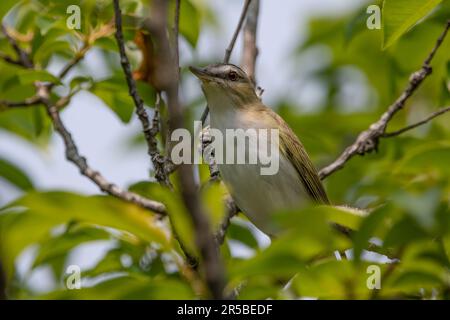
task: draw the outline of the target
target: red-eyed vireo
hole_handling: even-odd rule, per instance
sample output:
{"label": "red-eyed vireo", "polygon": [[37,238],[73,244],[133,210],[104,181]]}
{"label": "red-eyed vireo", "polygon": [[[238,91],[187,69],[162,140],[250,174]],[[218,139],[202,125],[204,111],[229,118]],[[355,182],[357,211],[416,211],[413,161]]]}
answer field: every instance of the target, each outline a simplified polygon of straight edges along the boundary
{"label": "red-eyed vireo", "polygon": [[[239,208],[257,227],[271,236],[275,232],[270,222],[269,214],[277,211],[301,206],[309,202],[314,202],[322,204],[329,204],[329,200],[316,171],[305,149],[290,127],[279,115],[263,104],[255,91],[253,83],[242,69],[232,64],[216,64],[201,68],[190,67],[191,71],[202,81],[202,88],[207,100],[210,111],[210,127],[219,131],[226,135],[227,129],[268,129],[278,129],[278,140],[269,140],[279,153],[279,161],[277,173],[272,175],[262,175],[259,164],[218,164],[221,177]],[[256,150],[247,150],[246,153],[256,153]],[[259,148],[259,144],[248,147]]]}

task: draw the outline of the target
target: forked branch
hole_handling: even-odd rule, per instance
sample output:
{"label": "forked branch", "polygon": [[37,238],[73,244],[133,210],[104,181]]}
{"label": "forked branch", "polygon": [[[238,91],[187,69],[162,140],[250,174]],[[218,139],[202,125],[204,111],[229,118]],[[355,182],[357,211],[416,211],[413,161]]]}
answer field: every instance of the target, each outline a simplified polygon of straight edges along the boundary
{"label": "forked branch", "polygon": [[439,37],[435,45],[424,62],[421,68],[410,76],[409,82],[407,86],[400,96],[375,123],[371,124],[369,128],[361,133],[359,135],[354,143],[345,149],[345,150],[334,162],[322,169],[319,173],[320,178],[324,179],[338,170],[342,169],[347,162],[356,155],[363,155],[377,149],[379,143],[379,139],[384,137],[386,130],[388,124],[398,111],[402,110],[408,100],[415,92],[426,78],[432,73],[431,63],[437,51],[440,47],[446,36],[450,27],[450,21],[449,19],[444,30]]}

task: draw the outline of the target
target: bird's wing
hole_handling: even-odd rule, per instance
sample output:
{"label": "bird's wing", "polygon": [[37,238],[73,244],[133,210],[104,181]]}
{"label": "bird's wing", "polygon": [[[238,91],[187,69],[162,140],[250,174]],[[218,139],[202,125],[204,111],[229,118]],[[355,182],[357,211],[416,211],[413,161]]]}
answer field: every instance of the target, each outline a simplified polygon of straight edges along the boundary
{"label": "bird's wing", "polygon": [[304,187],[309,196],[315,201],[319,203],[328,204],[330,203],[317,172],[308,155],[305,149],[298,138],[284,120],[274,112],[274,116],[279,125],[280,131],[280,150],[284,156],[286,156],[293,165],[298,173]]}

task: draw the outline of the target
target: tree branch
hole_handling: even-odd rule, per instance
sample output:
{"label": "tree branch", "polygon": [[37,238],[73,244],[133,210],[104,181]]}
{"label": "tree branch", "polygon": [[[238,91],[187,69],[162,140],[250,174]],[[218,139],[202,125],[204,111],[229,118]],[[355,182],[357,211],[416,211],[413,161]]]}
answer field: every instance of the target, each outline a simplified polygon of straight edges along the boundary
{"label": "tree branch", "polygon": [[11,36],[7,30],[6,26],[3,24],[1,24],[1,30],[12,47],[16,53],[18,57],[17,61],[12,63],[23,65],[23,67],[28,68],[33,68],[33,63],[27,52],[26,52],[22,49],[20,47],[15,39]]}
{"label": "tree branch", "polygon": [[259,11],[260,0],[253,0],[251,3],[249,8],[243,35],[244,35],[242,63],[241,64],[244,70],[253,81],[255,83],[256,83],[255,79],[256,61],[258,54],[258,48],[256,43],[257,35],[257,31]]}
{"label": "tree branch", "polygon": [[176,0],[175,8],[174,25],[173,29],[174,37],[174,47],[175,61],[177,61],[178,69],[177,67],[176,73],[177,71],[177,76],[179,79],[179,69],[180,71],[179,64],[179,24],[180,18],[181,4],[181,0]]}
{"label": "tree branch", "polygon": [[[119,4],[119,0],[114,0],[114,6],[116,30],[115,36],[119,49],[121,63],[125,76],[129,90],[129,94],[132,98],[136,108],[136,113],[141,123],[143,131],[148,147],[148,153],[151,159],[155,172],[155,177],[159,183],[167,186],[171,186],[166,167],[166,163],[167,159],[159,153],[156,136],[159,131],[158,126],[160,124],[153,121],[152,124],[145,109],[143,100],[140,96],[137,89],[136,82],[133,77],[129,60],[126,53],[122,29],[122,16]],[[155,113],[158,112],[155,106]]]}
{"label": "tree branch", "polygon": [[[221,299],[224,297],[223,292],[225,285],[223,267],[221,263],[219,253],[212,235],[209,220],[201,205],[199,196],[193,173],[193,166],[188,164],[179,165],[178,176],[183,202],[189,213],[193,222],[197,245],[200,251],[203,262],[206,283],[214,299]],[[158,45],[158,54],[161,58],[158,73],[163,88],[167,95],[171,132],[175,129],[184,127],[184,118],[178,95],[178,79],[179,62],[175,53],[171,51],[166,31],[168,2],[163,0],[154,0],[152,4],[150,21],[146,22],[146,26],[154,37]]]}
{"label": "tree branch", "polygon": [[166,208],[162,203],[145,198],[132,192],[127,191],[108,181],[100,172],[96,171],[89,166],[85,157],[81,156],[71,134],[65,126],[59,114],[57,104],[52,104],[49,98],[50,94],[47,86],[42,85],[38,85],[38,94],[40,101],[46,108],[49,116],[53,123],[55,130],[62,137],[66,151],[66,159],[76,165],[79,169],[81,174],[85,176],[95,183],[100,189],[100,190],[120,199],[136,204],[144,208],[163,215],[166,214]]}
{"label": "tree branch", "polygon": [[227,208],[227,211],[215,234],[215,239],[217,243],[219,246],[223,244],[225,239],[226,233],[227,230],[230,225],[231,221],[232,218],[238,214],[240,210],[239,209],[232,198],[230,196],[225,199],[225,203]]}
{"label": "tree branch", "polygon": [[240,31],[244,22],[251,0],[246,0],[239,19],[237,26],[235,30],[232,38],[225,52],[224,63],[228,63],[230,59],[231,55],[233,49]]}
{"label": "tree branch", "polygon": [[398,130],[391,132],[385,133],[381,136],[384,138],[388,138],[397,136],[403,133],[411,130],[423,125],[427,123],[433,119],[445,113],[450,111],[450,107],[446,107],[438,110],[434,112],[424,119],[415,123]]}
{"label": "tree branch", "polygon": [[[231,55],[233,49],[239,33],[241,29],[245,19],[250,3],[253,0],[246,0],[243,7],[238,23],[234,32],[231,40],[225,52],[224,60],[223,61],[224,63],[228,63],[230,59]],[[207,105],[202,114],[201,118],[202,124],[204,124],[209,113],[209,109]]]}
{"label": "tree branch", "polygon": [[405,132],[416,128],[429,122],[435,118],[449,111],[450,111],[450,107],[446,107],[438,110],[434,112],[424,119],[396,131],[383,133],[382,137],[385,138],[389,138],[398,136]]}
{"label": "tree branch", "polygon": [[356,155],[363,155],[377,149],[379,140],[384,134],[389,121],[393,118],[396,113],[402,109],[407,101],[420,86],[425,79],[427,77],[432,73],[432,69],[430,65],[432,60],[445,38],[450,27],[450,21],[449,19],[444,30],[438,39],[435,45],[422,66],[421,69],[412,74],[409,80],[409,84],[399,97],[380,118],[377,122],[373,123],[368,129],[359,134],[359,135],[354,143],[345,149],[345,150],[334,162],[322,169],[319,173],[320,178],[324,179],[331,174],[338,170],[342,169],[347,161],[348,161]]}

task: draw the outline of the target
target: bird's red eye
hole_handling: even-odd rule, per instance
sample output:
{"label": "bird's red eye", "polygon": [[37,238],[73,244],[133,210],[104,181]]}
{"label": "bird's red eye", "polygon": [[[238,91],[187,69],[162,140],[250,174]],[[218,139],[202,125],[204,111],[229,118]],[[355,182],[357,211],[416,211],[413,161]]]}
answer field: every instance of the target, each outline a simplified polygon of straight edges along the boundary
{"label": "bird's red eye", "polygon": [[238,76],[236,72],[232,71],[230,71],[228,76],[229,78],[229,80],[234,81],[236,81],[238,78]]}

